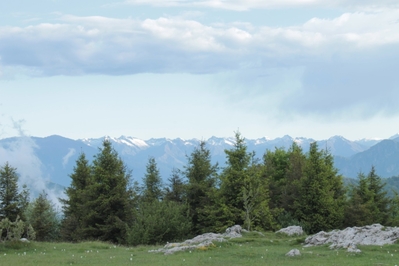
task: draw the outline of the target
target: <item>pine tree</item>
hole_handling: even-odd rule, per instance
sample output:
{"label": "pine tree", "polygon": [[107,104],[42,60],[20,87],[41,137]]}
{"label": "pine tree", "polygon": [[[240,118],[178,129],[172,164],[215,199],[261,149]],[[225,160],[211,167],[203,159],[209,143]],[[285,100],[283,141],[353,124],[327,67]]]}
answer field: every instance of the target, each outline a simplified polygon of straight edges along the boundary
{"label": "pine tree", "polygon": [[213,206],[212,195],[216,182],[218,165],[211,162],[211,155],[210,150],[206,146],[206,141],[201,141],[198,147],[196,147],[192,153],[187,157],[188,162],[184,172],[188,182],[186,186],[186,198],[193,227],[193,234],[203,233],[208,230],[211,222],[205,210],[210,206]]}
{"label": "pine tree", "polygon": [[284,211],[292,219],[284,221],[288,224],[282,224],[283,227],[294,225],[300,225],[299,221],[295,217],[295,212],[296,210],[295,205],[295,201],[300,197],[301,179],[303,174],[304,168],[306,161],[306,157],[303,152],[301,147],[294,142],[288,152],[288,162],[288,168],[286,172],[286,183],[284,189],[282,190],[281,203],[281,207]]}
{"label": "pine tree", "polygon": [[186,187],[184,181],[181,176],[181,173],[179,169],[173,168],[171,176],[168,180],[169,184],[168,185],[165,189],[165,199],[163,200],[169,201],[173,201],[179,203],[183,203],[186,197]]}
{"label": "pine tree", "polygon": [[14,221],[17,219],[17,216],[22,217],[27,204],[26,200],[30,197],[25,185],[23,192],[19,194],[18,187],[18,175],[15,168],[11,167],[7,161],[4,166],[0,168],[0,220],[4,218],[8,218],[9,220]]}
{"label": "pine tree", "polygon": [[85,206],[86,214],[83,218],[83,222],[84,226],[83,230],[86,238],[112,242],[117,243],[126,243],[126,230],[132,218],[132,192],[129,187],[130,179],[130,174],[127,170],[123,162],[118,156],[117,152],[113,149],[110,140],[104,140],[103,145],[93,162],[92,181],[87,187],[86,192],[88,196]]}
{"label": "pine tree", "polygon": [[308,232],[313,233],[323,230],[329,230],[341,227],[344,216],[345,192],[343,187],[342,178],[337,172],[333,165],[333,157],[326,151],[319,151],[316,141],[310,145],[309,152],[303,172],[303,176],[301,180],[301,190],[300,196],[295,205],[297,209],[296,214],[299,220],[303,222]]}
{"label": "pine tree", "polygon": [[371,194],[373,203],[371,209],[372,207],[372,218],[375,223],[385,224],[388,220],[389,198],[387,197],[387,193],[384,188],[385,184],[380,177],[376,173],[375,168],[373,165],[367,177],[368,183],[368,189]]}
{"label": "pine tree", "polygon": [[89,195],[87,190],[92,180],[91,167],[84,153],[81,153],[76,162],[76,166],[74,168],[74,172],[70,175],[71,179],[71,185],[64,191],[67,196],[67,199],[59,199],[63,204],[64,217],[62,223],[61,234],[64,240],[71,241],[78,241],[84,239],[84,237],[82,229],[86,226],[84,223],[84,218],[87,212],[87,208],[86,204]]}
{"label": "pine tree", "polygon": [[223,209],[220,218],[226,226],[231,226],[235,224],[243,224],[244,219],[242,214],[244,210],[243,192],[243,188],[245,184],[245,180],[247,179],[248,171],[252,155],[247,152],[247,147],[244,139],[239,132],[235,132],[235,143],[233,148],[225,151],[227,158],[226,165],[221,176],[220,196],[221,200],[219,208]]}
{"label": "pine tree", "polygon": [[31,225],[35,231],[37,241],[54,241],[59,239],[59,234],[60,222],[57,213],[53,204],[47,198],[47,194],[43,191],[30,205],[27,211],[27,220]]}
{"label": "pine tree", "polygon": [[359,173],[358,178],[358,184],[352,187],[350,191],[350,196],[346,212],[345,226],[358,226],[369,225],[375,223],[385,224],[392,221],[392,213],[395,212],[394,206],[395,198],[391,200],[387,197],[387,193],[384,188],[384,184],[379,176],[376,174],[374,165],[366,177],[363,173]]}
{"label": "pine tree", "polygon": [[244,209],[243,215],[244,217],[244,224],[249,231],[253,228],[264,230],[276,228],[272,214],[269,207],[269,203],[270,199],[268,179],[264,175],[265,169],[264,165],[259,164],[257,159],[255,159],[255,153],[253,152],[249,169],[247,175],[245,175],[244,184],[242,190]]}
{"label": "pine tree", "polygon": [[148,163],[146,167],[146,173],[144,178],[143,181],[144,187],[143,185],[142,200],[143,200],[147,202],[155,201],[160,201],[163,197],[162,181],[160,175],[155,159],[152,157],[150,157]]}

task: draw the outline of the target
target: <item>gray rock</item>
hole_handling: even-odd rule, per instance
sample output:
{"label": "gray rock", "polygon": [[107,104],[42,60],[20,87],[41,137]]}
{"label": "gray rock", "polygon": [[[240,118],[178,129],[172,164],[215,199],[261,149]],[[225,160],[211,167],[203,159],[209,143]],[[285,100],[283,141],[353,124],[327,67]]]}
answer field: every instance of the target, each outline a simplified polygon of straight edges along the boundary
{"label": "gray rock", "polygon": [[176,252],[190,250],[205,248],[212,245],[214,241],[215,242],[220,242],[227,241],[227,239],[242,237],[241,233],[242,229],[240,225],[236,225],[225,230],[227,231],[223,234],[210,233],[206,233],[180,243],[168,243],[162,248],[155,250],[149,250],[149,252],[162,253],[166,255],[172,254]]}
{"label": "gray rock", "polygon": [[25,243],[29,243],[30,241],[29,240],[25,238],[22,238],[18,241]]}
{"label": "gray rock", "polygon": [[289,236],[299,235],[303,235],[304,233],[304,232],[301,226],[291,226],[281,229],[275,233],[281,233],[285,234]]}
{"label": "gray rock", "polygon": [[369,226],[357,227],[349,227],[343,230],[334,230],[327,233],[323,231],[316,234],[308,237],[305,241],[305,247],[329,244],[331,249],[344,248],[348,248],[353,245],[377,245],[381,246],[387,244],[392,244],[399,239],[399,227],[385,227],[379,224],[374,224]]}
{"label": "gray rock", "polygon": [[294,257],[295,256],[300,256],[301,254],[299,250],[297,249],[294,249],[290,250],[287,254],[286,252],[286,256]]}
{"label": "gray rock", "polygon": [[356,244],[353,244],[352,242],[352,244],[348,246],[347,251],[347,252],[354,253],[361,253],[361,250],[357,248]]}

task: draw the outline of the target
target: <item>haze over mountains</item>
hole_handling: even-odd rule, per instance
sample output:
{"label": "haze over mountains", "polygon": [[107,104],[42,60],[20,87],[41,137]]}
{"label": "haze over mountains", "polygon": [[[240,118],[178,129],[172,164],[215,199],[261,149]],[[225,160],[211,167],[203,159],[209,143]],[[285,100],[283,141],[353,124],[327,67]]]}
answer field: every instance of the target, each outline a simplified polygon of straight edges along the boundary
{"label": "haze over mountains", "polygon": [[[83,151],[90,162],[98,152],[104,138],[72,140],[61,136],[54,135],[45,138],[33,137],[14,137],[0,140],[0,164],[8,161],[21,172],[22,181],[26,183],[39,184],[36,189],[43,189],[43,185],[55,187],[59,185],[66,187],[70,184],[69,176],[72,172],[79,154]],[[381,177],[389,177],[399,175],[399,135],[397,134],[386,140],[376,139],[366,139],[351,141],[341,136],[334,136],[326,140],[317,141],[320,149],[327,149],[334,155],[335,165],[343,176],[347,177],[356,178],[359,172],[367,173],[373,164],[376,168],[377,172]],[[132,137],[122,136],[118,138],[107,137],[112,143],[115,149],[132,172],[133,179],[140,182],[144,176],[149,157],[155,157],[163,180],[167,182],[173,168],[183,169],[187,162],[186,157],[201,141],[197,139],[184,140],[179,138],[175,139],[168,139],[164,138],[144,140]],[[310,144],[316,140],[308,138],[293,138],[287,135],[280,138],[272,139],[267,138],[247,139],[248,151],[255,151],[258,158],[262,158],[266,150],[273,150],[277,147],[288,149],[294,141],[307,152]],[[224,150],[232,148],[234,144],[234,137],[224,138],[212,137],[205,141],[211,152],[213,161],[223,167],[225,160]]]}

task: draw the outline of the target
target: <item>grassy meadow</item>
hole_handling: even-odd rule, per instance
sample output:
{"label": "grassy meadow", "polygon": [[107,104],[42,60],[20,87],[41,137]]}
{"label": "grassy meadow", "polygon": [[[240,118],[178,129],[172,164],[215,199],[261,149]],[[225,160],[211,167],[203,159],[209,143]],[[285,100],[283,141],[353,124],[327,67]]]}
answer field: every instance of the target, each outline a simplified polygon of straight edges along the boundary
{"label": "grassy meadow", "polygon": [[[344,250],[331,250],[326,246],[303,248],[302,244],[305,237],[299,238],[282,236],[271,233],[267,233],[263,236],[256,233],[249,233],[240,238],[233,239],[228,242],[217,243],[205,250],[186,251],[165,256],[161,253],[148,253],[149,250],[162,247],[148,246],[128,247],[99,242],[87,242],[75,244],[69,243],[46,243],[40,242],[9,244],[0,244],[0,265],[213,265],[217,266],[228,265],[337,265],[393,265],[399,265],[399,244],[380,246],[359,246],[363,253],[357,254],[349,253]],[[294,248],[299,249],[302,255],[297,257],[285,257],[287,252]]]}

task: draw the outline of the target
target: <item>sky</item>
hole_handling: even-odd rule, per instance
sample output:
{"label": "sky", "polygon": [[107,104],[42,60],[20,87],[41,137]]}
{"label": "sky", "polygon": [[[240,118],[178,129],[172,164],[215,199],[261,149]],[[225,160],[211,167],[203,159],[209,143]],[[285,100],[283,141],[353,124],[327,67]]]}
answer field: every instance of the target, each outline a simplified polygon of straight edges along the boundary
{"label": "sky", "polygon": [[352,140],[367,138],[387,138],[399,132],[399,2],[390,0],[371,1],[367,0],[197,0],[84,0],[49,0],[21,1],[17,0],[4,2],[0,11],[0,139],[20,135],[43,137],[55,134],[74,139],[125,135],[143,139],[162,138],[206,139],[212,136],[229,137],[239,130],[245,138],[280,137],[287,135],[322,140],[338,134]]}

